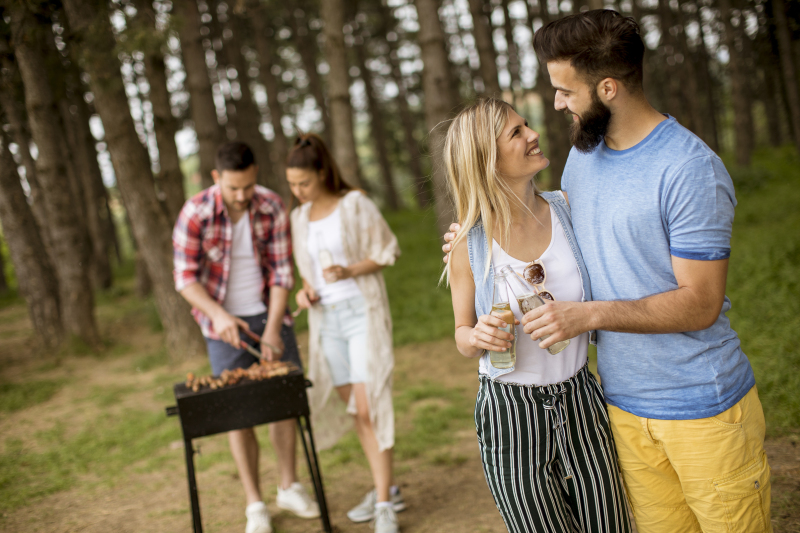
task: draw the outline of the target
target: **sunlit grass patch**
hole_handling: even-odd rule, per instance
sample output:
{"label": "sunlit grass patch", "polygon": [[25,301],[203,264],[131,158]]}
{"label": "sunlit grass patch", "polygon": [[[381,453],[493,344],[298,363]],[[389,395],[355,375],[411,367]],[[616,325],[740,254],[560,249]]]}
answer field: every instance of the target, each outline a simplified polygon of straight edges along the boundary
{"label": "sunlit grass patch", "polygon": [[0,412],[4,412],[8,413],[31,407],[44,402],[48,400],[62,388],[64,384],[64,380],[37,380],[17,383],[0,382]]}

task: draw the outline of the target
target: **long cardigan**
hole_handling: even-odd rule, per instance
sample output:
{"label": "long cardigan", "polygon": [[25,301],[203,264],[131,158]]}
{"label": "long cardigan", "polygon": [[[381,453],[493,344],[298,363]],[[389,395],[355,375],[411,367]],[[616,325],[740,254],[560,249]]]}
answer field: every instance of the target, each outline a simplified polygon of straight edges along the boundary
{"label": "long cardigan", "polygon": [[[382,273],[378,272],[354,278],[368,307],[368,361],[366,390],[371,422],[381,451],[394,446],[394,417],[392,399],[392,374],[394,363],[392,340],[392,325],[386,288]],[[322,320],[321,305],[314,305],[309,310],[309,363],[308,375],[313,385],[308,391],[315,436],[320,449],[331,447],[353,426],[352,417],[347,415],[356,413],[353,393],[346,406],[333,391],[333,385],[326,359],[321,349],[320,333]],[[400,252],[397,240],[375,204],[360,191],[354,189],[342,197],[338,206],[342,225],[341,232],[344,252],[349,265],[368,258],[382,266],[393,265]],[[301,277],[307,281],[314,279],[307,244],[310,203],[295,208],[291,214],[291,221],[294,255]]]}

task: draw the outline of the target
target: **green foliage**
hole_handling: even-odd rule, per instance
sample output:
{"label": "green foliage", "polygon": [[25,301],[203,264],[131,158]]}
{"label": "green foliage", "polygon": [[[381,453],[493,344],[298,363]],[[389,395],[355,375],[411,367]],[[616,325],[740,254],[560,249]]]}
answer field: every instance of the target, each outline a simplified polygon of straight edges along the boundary
{"label": "green foliage", "polygon": [[63,381],[49,380],[41,380],[18,383],[14,383],[0,382],[0,412],[12,412],[42,403],[50,399],[63,385]]}
{"label": "green foliage", "polygon": [[734,224],[727,293],[732,302],[732,308],[728,315],[741,340],[743,348],[753,367],[770,434],[778,434],[800,426],[800,352],[797,341],[800,331],[800,212],[800,162],[794,150],[789,147],[780,151],[771,150],[756,152],[751,170],[732,169],[738,184],[736,218]]}
{"label": "green foliage", "polygon": [[436,230],[436,217],[432,210],[420,211],[407,211],[385,214],[386,219],[398,239],[402,254],[394,266],[384,269],[394,329],[394,345],[401,345],[439,339],[453,334],[454,322],[449,289],[437,285],[443,268],[440,240]]}
{"label": "green foliage", "polygon": [[107,413],[90,423],[75,435],[69,436],[63,424],[36,434],[36,446],[25,445],[20,439],[6,439],[4,451],[0,455],[0,513],[31,503],[34,499],[70,488],[77,483],[82,476],[90,475],[101,483],[113,484],[122,478],[126,467],[137,461],[155,457],[158,449],[166,449],[169,442],[180,439],[180,429],[174,420],[166,418],[162,412],[125,411],[122,415]]}

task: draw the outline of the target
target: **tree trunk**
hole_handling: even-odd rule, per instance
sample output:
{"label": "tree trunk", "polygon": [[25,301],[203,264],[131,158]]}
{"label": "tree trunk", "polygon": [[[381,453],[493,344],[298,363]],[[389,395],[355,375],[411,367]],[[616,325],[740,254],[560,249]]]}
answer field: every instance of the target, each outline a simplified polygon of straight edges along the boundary
{"label": "tree trunk", "polygon": [[689,22],[684,10],[684,0],[678,3],[678,22],[680,30],[678,36],[679,48],[683,57],[684,72],[689,69],[688,75],[682,76],[680,85],[684,102],[687,104],[687,115],[691,124],[691,130],[700,137],[704,137],[705,129],[702,124],[702,105],[700,100],[701,96],[697,83],[699,77],[698,50],[690,50],[686,34],[686,28]]}
{"label": "tree trunk", "polygon": [[0,220],[16,275],[19,291],[26,301],[29,315],[38,341],[47,349],[57,348],[63,340],[63,332],[59,299],[59,290],[57,278],[38,231],[36,222],[26,200],[13,158],[8,148],[8,137],[0,130],[2,149],[0,153]]}
{"label": "tree trunk", "polygon": [[[3,241],[0,237],[0,295],[4,295],[8,293],[9,289],[8,281],[5,272],[5,259],[2,252],[2,245]],[[2,217],[0,217],[0,224],[2,224]]]}
{"label": "tree trunk", "polygon": [[385,122],[379,101],[375,93],[373,76],[366,63],[367,61],[364,40],[369,37],[364,37],[355,46],[358,65],[365,88],[368,109],[370,116],[370,125],[373,143],[373,148],[378,161],[384,185],[385,195],[388,206],[392,211],[400,208],[401,204],[394,181],[393,171],[388,156],[388,142],[385,127]]}
{"label": "tree trunk", "polygon": [[65,5],[68,17],[74,32],[83,39],[80,47],[85,71],[89,74],[96,107],[104,126],[106,137],[120,192],[132,223],[137,242],[148,244],[140,248],[152,279],[155,302],[166,334],[167,348],[173,360],[177,361],[185,356],[205,353],[205,343],[189,312],[189,306],[174,289],[172,255],[171,228],[155,194],[149,158],[136,133],[132,117],[128,111],[128,102],[116,55],[108,52],[114,50],[115,44],[107,11],[95,12],[91,3],[84,0],[65,0]]}
{"label": "tree trunk", "polygon": [[[416,198],[420,208],[427,208],[432,202],[428,188],[428,181],[425,177],[422,169],[420,148],[414,134],[415,128],[415,120],[408,103],[408,93],[400,65],[397,42],[386,39],[389,50],[387,57],[391,67],[391,78],[399,90],[396,99],[399,117],[402,125],[405,150],[408,157],[408,164],[416,190]],[[391,27],[397,27],[397,21],[392,12],[381,3],[381,13],[385,25]]]}
{"label": "tree trunk", "polygon": [[31,139],[24,120],[24,109],[25,105],[21,80],[18,76],[18,70],[11,56],[3,54],[3,63],[2,90],[0,90],[0,98],[5,115],[10,127],[12,139],[18,146],[22,164],[25,169],[25,178],[30,189],[29,202],[45,249],[52,262],[55,256],[50,235],[50,226],[48,222],[47,211],[44,201],[42,188],[37,177],[35,162],[30,151],[30,145]]}
{"label": "tree trunk", "polygon": [[248,13],[255,35],[255,41],[260,63],[259,72],[260,78],[267,92],[267,102],[274,134],[271,153],[271,162],[276,179],[274,183],[275,189],[287,203],[291,195],[285,175],[285,165],[289,149],[289,145],[282,126],[283,112],[282,106],[278,99],[280,88],[278,80],[272,72],[275,59],[273,38],[269,34],[272,30],[268,26],[264,16],[263,8],[256,0],[248,5]]}
{"label": "tree trunk", "polygon": [[522,88],[520,73],[520,61],[518,48],[514,39],[513,30],[513,23],[510,16],[509,7],[509,0],[501,0],[504,17],[504,31],[507,44],[507,56],[508,60],[507,64],[511,80],[511,84],[512,100],[515,107],[517,104],[518,93]]}
{"label": "tree trunk", "polygon": [[484,2],[481,0],[469,0],[469,6],[473,24],[473,33],[479,57],[481,77],[483,81],[484,89],[485,94],[501,98],[502,94],[498,79],[496,50],[493,43],[491,26],[484,10]]}
{"label": "tree trunk", "polygon": [[196,0],[184,0],[173,3],[174,14],[180,18],[180,26],[179,33],[184,67],[186,72],[185,85],[189,93],[191,115],[198,142],[201,178],[203,187],[214,185],[211,172],[215,167],[216,150],[222,141],[212,89],[202,41],[200,17]]}
{"label": "tree trunk", "polygon": [[737,40],[747,38],[742,29],[742,24],[737,28],[732,25],[730,4],[730,0],[719,0],[719,12],[725,27],[725,37],[724,41],[729,53],[728,71],[730,76],[734,117],[734,130],[736,163],[741,166],[746,166],[750,164],[752,150],[754,145],[754,138],[752,112],[749,99],[748,81],[742,51],[737,48]]}
{"label": "tree trunk", "polygon": [[454,82],[451,77],[452,70],[445,45],[445,36],[438,17],[439,0],[413,0],[417,10],[419,24],[418,41],[420,46],[423,63],[422,81],[427,128],[429,132],[428,149],[432,158],[432,172],[434,196],[436,202],[437,226],[440,236],[448,231],[449,225],[455,221],[455,214],[448,188],[442,152],[446,135],[447,121],[452,115],[453,106],[458,100]]}
{"label": "tree trunk", "polygon": [[706,37],[699,5],[696,11],[695,20],[698,24],[700,40],[697,51],[698,71],[700,75],[701,84],[704,88],[705,103],[702,121],[705,127],[705,132],[703,139],[713,151],[719,153],[720,149],[719,145],[717,119],[717,101],[714,89],[714,80],[712,77],[710,69],[710,59],[706,43]]}
{"label": "tree trunk", "polygon": [[54,253],[54,259],[60,293],[61,314],[66,332],[77,337],[90,346],[98,346],[99,340],[95,323],[92,290],[86,267],[89,263],[89,252],[86,241],[86,234],[79,224],[79,208],[71,199],[72,194],[68,180],[61,144],[63,137],[59,116],[48,81],[44,59],[41,51],[45,48],[42,36],[35,33],[41,30],[50,31],[49,27],[37,28],[37,22],[24,6],[11,7],[12,44],[25,89],[25,98],[32,135],[38,149],[36,164],[37,174],[43,189]]}
{"label": "tree trunk", "polygon": [[259,164],[259,183],[274,190],[280,190],[280,181],[286,178],[276,173],[274,166],[271,162],[271,147],[259,130],[262,119],[261,113],[251,93],[246,60],[242,53],[241,37],[246,34],[244,20],[238,16],[232,14],[228,21],[231,32],[231,38],[224,45],[229,63],[237,72],[237,79],[240,85],[241,97],[236,103],[237,115],[240,129],[241,139],[252,147],[256,156],[256,160]]}
{"label": "tree trunk", "polygon": [[[561,178],[570,149],[569,128],[568,123],[562,112],[557,111],[554,106],[555,92],[549,81],[549,76],[545,64],[538,65],[535,87],[542,101],[544,122],[547,145],[547,150],[545,154],[550,161],[549,170],[549,182],[543,183],[543,187],[547,190],[552,190],[560,188]],[[538,12],[544,26],[550,23],[551,19],[545,0],[539,0],[539,7]],[[533,13],[528,6],[528,25],[533,29]]]}
{"label": "tree trunk", "polygon": [[[178,127],[177,121],[173,115],[170,103],[170,95],[167,84],[166,67],[161,47],[147,42],[147,48],[143,50],[145,71],[149,87],[149,99],[152,105],[155,135],[158,152],[159,173],[156,178],[156,184],[164,196],[164,205],[171,223],[175,222],[185,201],[184,177],[180,167],[180,159],[175,138]],[[141,26],[142,31],[158,32],[156,25],[156,15],[153,9],[151,0],[136,0],[137,21]]]}
{"label": "tree trunk", "polygon": [[317,62],[318,46],[314,35],[308,25],[308,19],[307,12],[308,6],[303,4],[303,15],[298,21],[297,10],[287,15],[287,19],[291,28],[296,48],[302,60],[304,69],[308,78],[309,88],[320,111],[324,126],[323,138],[331,145],[330,133],[332,129],[329,111],[324,96],[323,84],[317,69]]}
{"label": "tree trunk", "polygon": [[798,80],[795,59],[793,55],[791,35],[788,25],[786,14],[786,8],[783,0],[773,0],[773,14],[775,23],[784,83],[786,99],[791,113],[790,117],[794,136],[795,146],[800,154],[800,92],[798,88]]}
{"label": "tree trunk", "polygon": [[331,132],[333,155],[346,181],[357,187],[361,186],[359,163],[356,149],[353,125],[352,108],[349,89],[350,85],[349,69],[343,33],[345,5],[345,0],[326,0],[321,3],[321,16],[324,22],[325,54],[330,69],[327,76],[328,98],[331,123]]}

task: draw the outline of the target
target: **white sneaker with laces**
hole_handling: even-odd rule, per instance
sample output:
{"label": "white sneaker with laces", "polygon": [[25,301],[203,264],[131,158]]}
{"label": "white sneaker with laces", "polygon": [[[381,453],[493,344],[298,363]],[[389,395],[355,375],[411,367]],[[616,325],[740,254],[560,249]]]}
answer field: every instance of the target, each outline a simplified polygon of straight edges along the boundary
{"label": "white sneaker with laces", "polygon": [[262,502],[255,502],[248,505],[246,511],[247,523],[245,533],[272,533],[272,529],[269,514],[266,505]]}
{"label": "white sneaker with laces", "polygon": [[[350,520],[357,523],[366,522],[375,519],[375,506],[377,502],[377,491],[374,489],[367,493],[360,503],[349,511],[347,515]],[[399,491],[391,496],[392,507],[395,513],[405,510],[407,507],[402,495]]]}
{"label": "white sneaker with laces", "polygon": [[318,503],[311,498],[299,482],[294,482],[290,487],[284,490],[278,487],[277,506],[282,509],[287,510],[302,518],[318,518],[320,514]]}
{"label": "white sneaker with laces", "polygon": [[376,533],[399,533],[399,526],[397,516],[392,506],[375,507],[375,517],[372,526],[375,532]]}

